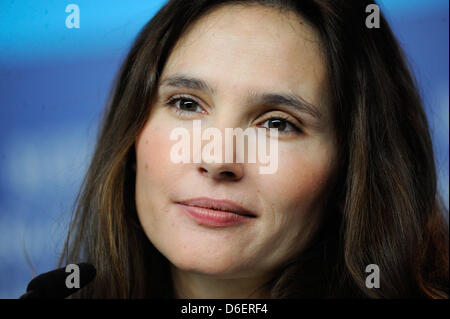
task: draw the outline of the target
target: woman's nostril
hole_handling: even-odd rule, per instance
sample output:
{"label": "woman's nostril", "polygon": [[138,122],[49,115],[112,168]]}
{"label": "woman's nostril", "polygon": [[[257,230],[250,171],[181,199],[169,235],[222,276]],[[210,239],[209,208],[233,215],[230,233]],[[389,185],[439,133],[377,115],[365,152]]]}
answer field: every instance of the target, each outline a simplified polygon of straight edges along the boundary
{"label": "woman's nostril", "polygon": [[221,173],[228,177],[233,177],[236,175],[234,173],[229,171],[226,171]]}

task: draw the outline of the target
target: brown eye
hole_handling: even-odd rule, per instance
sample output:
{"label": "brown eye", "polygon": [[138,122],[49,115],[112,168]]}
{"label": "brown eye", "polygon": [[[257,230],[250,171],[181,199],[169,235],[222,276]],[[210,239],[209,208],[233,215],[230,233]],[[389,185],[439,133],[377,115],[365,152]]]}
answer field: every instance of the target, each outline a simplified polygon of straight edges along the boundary
{"label": "brown eye", "polygon": [[293,124],[289,121],[283,118],[275,117],[264,121],[264,123],[269,123],[265,125],[263,123],[263,127],[270,128],[268,129],[273,128],[278,129],[278,131],[285,132],[300,132],[300,129],[298,128]]}
{"label": "brown eye", "polygon": [[166,106],[167,105],[174,109],[172,110],[178,114],[182,115],[186,115],[194,113],[206,113],[200,105],[194,100],[190,98],[186,97],[182,97],[178,96],[180,97],[173,97],[169,99],[170,100],[166,102]]}
{"label": "brown eye", "polygon": [[180,109],[185,111],[194,112],[197,110],[198,104],[194,101],[187,99],[181,98],[177,101],[179,102],[179,107]]}
{"label": "brown eye", "polygon": [[284,130],[286,128],[287,124],[285,120],[277,119],[271,119],[270,118],[268,127],[271,128],[275,128],[279,130]]}

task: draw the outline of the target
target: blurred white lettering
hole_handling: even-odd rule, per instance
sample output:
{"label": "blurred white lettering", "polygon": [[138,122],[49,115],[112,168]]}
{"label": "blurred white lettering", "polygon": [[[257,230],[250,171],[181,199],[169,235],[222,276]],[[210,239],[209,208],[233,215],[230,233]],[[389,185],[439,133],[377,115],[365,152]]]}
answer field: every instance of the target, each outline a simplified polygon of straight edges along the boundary
{"label": "blurred white lettering", "polygon": [[71,289],[72,288],[80,288],[80,273],[79,266],[75,264],[68,264],[65,269],[66,274],[67,273],[71,273],[71,274],[67,276],[65,283],[67,288]]}
{"label": "blurred white lettering", "polygon": [[371,4],[366,7],[366,13],[371,12],[366,18],[366,19],[365,23],[367,28],[371,29],[372,28],[380,28],[380,10],[377,4]]}
{"label": "blurred white lettering", "polygon": [[375,288],[380,288],[380,271],[378,265],[374,264],[368,264],[365,270],[366,273],[372,272],[371,274],[366,277],[366,287],[370,289]]}
{"label": "blurred white lettering", "polygon": [[68,6],[67,4],[65,11],[66,13],[70,13],[67,17],[65,23],[67,28],[71,29],[74,28],[80,28],[80,10],[77,4],[69,4]]}

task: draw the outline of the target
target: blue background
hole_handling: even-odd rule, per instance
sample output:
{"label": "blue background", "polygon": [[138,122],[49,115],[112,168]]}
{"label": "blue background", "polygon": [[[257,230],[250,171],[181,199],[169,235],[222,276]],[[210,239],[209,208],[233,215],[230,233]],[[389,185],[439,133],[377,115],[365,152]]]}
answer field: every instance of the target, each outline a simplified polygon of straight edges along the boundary
{"label": "blue background", "polygon": [[[93,149],[99,119],[114,77],[132,42],[142,26],[151,18],[164,2],[159,0],[147,1],[80,0],[68,1],[54,0],[26,1],[0,0],[0,298],[16,298],[24,292],[27,284],[35,274],[45,272],[55,267],[65,236],[73,202]],[[411,65],[418,80],[432,130],[436,153],[440,188],[448,208],[449,152],[449,67],[448,2],[444,0],[384,0],[379,3],[382,11],[387,17],[401,44],[405,48]],[[66,5],[76,3],[80,9],[80,29],[68,29],[65,25]]]}

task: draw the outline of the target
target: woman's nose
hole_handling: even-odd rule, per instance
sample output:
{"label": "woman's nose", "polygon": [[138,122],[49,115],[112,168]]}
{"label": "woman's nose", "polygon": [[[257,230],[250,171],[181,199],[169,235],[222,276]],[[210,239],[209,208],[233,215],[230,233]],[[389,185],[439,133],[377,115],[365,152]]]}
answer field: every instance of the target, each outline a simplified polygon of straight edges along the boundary
{"label": "woman's nose", "polygon": [[[207,128],[214,128],[218,130],[217,136],[213,139],[217,138],[220,143],[216,144],[217,147],[221,149],[220,155],[214,159],[204,160],[202,151],[201,161],[197,165],[197,169],[200,174],[207,176],[215,180],[239,181],[243,176],[245,170],[243,162],[245,151],[237,147],[237,142],[234,137],[226,138],[227,130],[232,130],[239,126],[238,119],[230,117],[229,113],[225,114],[220,114],[218,113]],[[202,140],[202,150],[206,144],[211,142],[211,140]],[[214,151],[218,151],[215,148]]]}
{"label": "woman's nose", "polygon": [[197,164],[197,169],[200,174],[218,181],[238,181],[243,177],[244,173],[244,168],[242,163],[209,163],[204,162]]}

